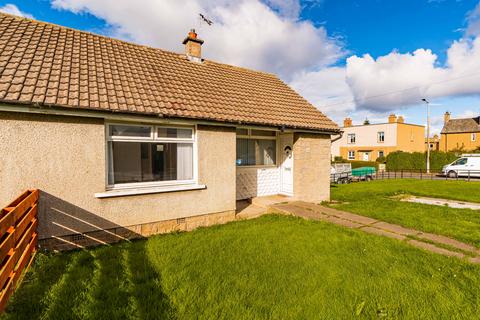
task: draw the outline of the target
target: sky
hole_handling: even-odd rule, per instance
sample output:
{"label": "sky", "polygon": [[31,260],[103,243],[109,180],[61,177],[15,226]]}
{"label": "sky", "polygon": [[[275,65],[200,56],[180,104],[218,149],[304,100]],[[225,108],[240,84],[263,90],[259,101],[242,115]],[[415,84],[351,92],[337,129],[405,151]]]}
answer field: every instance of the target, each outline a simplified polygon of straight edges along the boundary
{"label": "sky", "polygon": [[[341,125],[345,117],[351,117],[357,125],[367,119],[372,123],[385,122],[390,113],[404,116],[407,123],[426,124],[426,106],[420,99],[425,98],[430,102],[432,134],[441,131],[444,111],[451,112],[453,118],[480,116],[480,0],[210,0],[16,0],[0,0],[0,11],[36,19],[180,53],[184,50],[181,42],[190,28],[194,28],[205,42],[202,49],[204,58],[276,74],[319,109]],[[214,22],[210,26],[200,20],[199,12]]]}

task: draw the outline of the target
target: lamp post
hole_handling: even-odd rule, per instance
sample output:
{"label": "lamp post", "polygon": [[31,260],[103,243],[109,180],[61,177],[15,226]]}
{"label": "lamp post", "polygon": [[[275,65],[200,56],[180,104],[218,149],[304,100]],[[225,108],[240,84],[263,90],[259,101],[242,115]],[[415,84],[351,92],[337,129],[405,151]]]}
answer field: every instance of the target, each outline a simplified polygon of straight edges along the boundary
{"label": "lamp post", "polygon": [[427,118],[427,154],[426,171],[428,175],[430,172],[430,129],[430,123],[429,106],[429,102],[427,99],[423,98],[422,101],[426,104]]}

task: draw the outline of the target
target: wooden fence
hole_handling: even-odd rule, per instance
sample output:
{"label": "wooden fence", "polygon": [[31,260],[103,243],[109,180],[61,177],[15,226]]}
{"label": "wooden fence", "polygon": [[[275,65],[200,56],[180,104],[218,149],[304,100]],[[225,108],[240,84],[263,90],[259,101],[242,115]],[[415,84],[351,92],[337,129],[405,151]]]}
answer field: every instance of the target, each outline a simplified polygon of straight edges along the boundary
{"label": "wooden fence", "polygon": [[0,312],[3,312],[8,301],[18,284],[23,271],[29,267],[35,254],[38,235],[36,231],[38,223],[37,214],[37,210],[39,193],[38,190],[27,190],[21,195],[6,207],[1,210],[0,217]]}

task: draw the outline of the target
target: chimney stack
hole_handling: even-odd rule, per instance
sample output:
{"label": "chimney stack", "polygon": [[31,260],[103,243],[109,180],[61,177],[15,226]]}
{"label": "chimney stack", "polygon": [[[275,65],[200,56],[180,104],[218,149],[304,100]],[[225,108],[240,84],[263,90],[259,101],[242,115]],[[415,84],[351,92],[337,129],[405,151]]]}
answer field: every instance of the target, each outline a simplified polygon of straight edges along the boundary
{"label": "chimney stack", "polygon": [[351,127],[352,125],[352,119],[350,118],[345,118],[344,121],[344,127]]}
{"label": "chimney stack", "polygon": [[388,118],[388,122],[390,123],[394,123],[397,122],[397,118],[395,114],[390,114]]}
{"label": "chimney stack", "polygon": [[450,119],[450,114],[451,116],[450,112],[446,111],[448,112],[445,112],[444,117],[444,123],[446,124]]}
{"label": "chimney stack", "polygon": [[187,57],[190,61],[197,62],[202,62],[201,51],[201,47],[204,42],[204,41],[198,38],[195,29],[191,29],[187,36],[183,41],[183,43],[185,46],[185,53]]}
{"label": "chimney stack", "polygon": [[403,116],[398,116],[397,121],[399,123],[404,123],[404,119]]}

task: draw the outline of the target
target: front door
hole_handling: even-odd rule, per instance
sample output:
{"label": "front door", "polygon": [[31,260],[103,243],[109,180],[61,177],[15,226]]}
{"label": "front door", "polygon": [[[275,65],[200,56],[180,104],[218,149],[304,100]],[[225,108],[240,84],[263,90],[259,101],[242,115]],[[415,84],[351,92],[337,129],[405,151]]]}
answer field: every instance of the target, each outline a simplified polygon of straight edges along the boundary
{"label": "front door", "polygon": [[370,153],[368,152],[364,152],[363,155],[363,161],[369,161],[370,159]]}
{"label": "front door", "polygon": [[280,134],[280,141],[281,163],[280,167],[281,173],[281,193],[289,196],[293,195],[293,140],[293,134]]}

